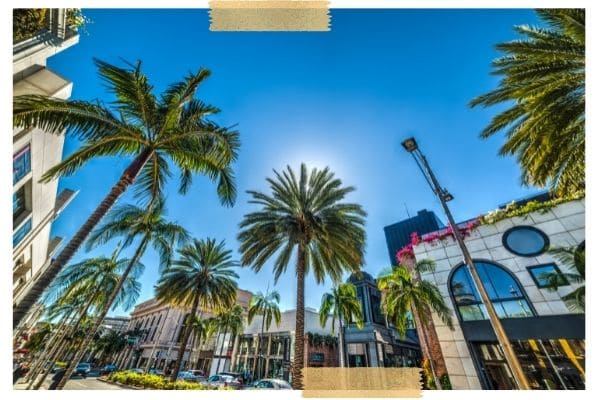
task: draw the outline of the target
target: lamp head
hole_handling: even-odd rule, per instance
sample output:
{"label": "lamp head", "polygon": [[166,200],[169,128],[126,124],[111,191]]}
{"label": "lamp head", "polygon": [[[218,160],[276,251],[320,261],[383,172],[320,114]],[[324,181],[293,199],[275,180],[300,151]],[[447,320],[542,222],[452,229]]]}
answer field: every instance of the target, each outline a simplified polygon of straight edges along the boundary
{"label": "lamp head", "polygon": [[406,151],[411,152],[412,152],[418,149],[418,146],[416,140],[413,138],[415,137],[411,137],[407,139],[405,139],[402,143],[402,145]]}
{"label": "lamp head", "polygon": [[450,193],[445,189],[444,189],[442,193],[443,200],[446,202],[449,202],[453,200],[454,198],[452,194]]}

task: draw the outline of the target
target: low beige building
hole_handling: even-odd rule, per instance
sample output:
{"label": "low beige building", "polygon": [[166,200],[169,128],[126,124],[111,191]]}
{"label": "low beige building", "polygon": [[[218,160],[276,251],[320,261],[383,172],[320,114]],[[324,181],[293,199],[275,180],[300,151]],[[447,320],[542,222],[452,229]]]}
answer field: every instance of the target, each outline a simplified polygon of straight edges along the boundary
{"label": "low beige building", "polygon": [[[130,338],[130,345],[116,357],[116,365],[121,369],[134,368],[154,368],[165,370],[173,367],[181,341],[183,321],[190,309],[183,309],[161,304],[154,298],[137,305],[133,311],[126,331],[132,332],[137,329],[143,333],[137,338]],[[200,369],[208,373],[215,368],[212,367],[213,362],[219,366],[219,371],[227,370],[229,366],[233,344],[228,334],[225,338],[225,347],[222,355],[215,354],[215,349],[220,350],[223,338],[221,334],[217,339],[213,339],[205,343],[197,343],[192,338],[188,341],[183,360],[182,369]],[[237,303],[247,312],[252,293],[238,288],[237,293]],[[199,315],[204,318],[214,315],[211,309],[202,309]]]}
{"label": "low beige building", "polygon": [[[16,126],[13,130],[13,302],[17,303],[28,291],[32,284],[48,266],[63,240],[59,237],[51,237],[51,227],[53,222],[76,194],[73,190],[64,189],[57,195],[58,179],[43,184],[39,182],[43,174],[62,160],[64,132],[51,133],[38,129],[23,129]],[[79,36],[67,27],[67,9],[48,9],[42,31],[30,37],[21,37],[13,46],[13,96],[28,94],[36,94],[66,99],[70,97],[73,83],[47,67],[47,59],[57,53],[77,43]],[[36,316],[31,312],[30,317]]]}

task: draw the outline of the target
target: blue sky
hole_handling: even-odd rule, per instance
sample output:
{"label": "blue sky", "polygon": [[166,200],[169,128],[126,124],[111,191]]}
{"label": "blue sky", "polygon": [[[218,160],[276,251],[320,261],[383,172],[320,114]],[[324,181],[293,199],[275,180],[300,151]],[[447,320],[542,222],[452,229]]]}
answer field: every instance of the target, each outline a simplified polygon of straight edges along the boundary
{"label": "blue sky", "polygon": [[[330,166],[344,183],[357,188],[347,199],[362,204],[367,213],[367,233],[366,270],[375,276],[389,264],[383,227],[407,217],[424,208],[434,210],[441,217],[441,210],[411,157],[400,148],[401,139],[414,134],[442,182],[456,198],[450,205],[458,221],[492,210],[499,204],[540,190],[521,187],[519,167],[513,158],[501,158],[496,153],[503,140],[502,134],[483,142],[477,135],[498,109],[469,109],[468,100],[495,87],[498,78],[490,75],[490,61],[499,55],[492,46],[500,42],[518,38],[511,28],[518,24],[540,24],[531,10],[332,10],[332,32],[274,33],[209,32],[206,10],[88,10],[84,13],[93,20],[77,45],[49,59],[50,67],[74,82],[72,99],[111,101],[99,80],[91,57],[114,63],[141,60],[158,94],[170,83],[203,66],[213,72],[199,92],[199,98],[223,110],[215,120],[225,125],[237,124],[243,145],[235,167],[239,197],[233,209],[220,206],[213,183],[198,176],[186,197],[178,195],[176,179],[167,186],[169,218],[184,225],[194,236],[224,239],[238,259],[237,227],[244,214],[255,208],[247,204],[246,190],[266,190],[265,178],[288,164],[297,169],[302,161],[316,167]],[[60,186],[81,190],[79,194],[53,225],[53,234],[69,239],[115,183],[130,160],[105,158],[92,161],[73,176],[61,179]],[[269,281],[273,287],[270,263],[259,273],[240,267],[239,287],[253,291],[265,290]],[[146,266],[140,302],[151,297],[158,276],[156,254],[149,250],[142,260]],[[295,307],[295,280],[292,267],[275,286],[281,294],[283,310]],[[306,285],[306,305],[317,308],[323,292],[331,287],[330,281],[319,287],[310,277]],[[116,242],[86,253],[81,249],[73,260],[111,252]],[[63,155],[69,155],[79,145],[73,138],[67,138]],[[119,203],[134,201],[128,194]],[[126,249],[123,254],[129,256],[134,249]]]}

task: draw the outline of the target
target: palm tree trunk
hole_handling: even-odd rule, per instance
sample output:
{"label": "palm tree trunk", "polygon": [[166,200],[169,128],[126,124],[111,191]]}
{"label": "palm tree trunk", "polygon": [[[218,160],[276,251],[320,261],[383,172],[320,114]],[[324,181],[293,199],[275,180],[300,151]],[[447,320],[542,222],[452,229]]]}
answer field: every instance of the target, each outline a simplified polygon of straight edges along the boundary
{"label": "palm tree trunk", "polygon": [[413,316],[418,335],[421,348],[425,350],[426,356],[429,362],[430,369],[435,383],[436,389],[441,390],[441,385],[437,376],[434,365],[434,360],[433,360],[429,344],[428,336],[421,320],[416,311],[417,310],[415,306],[414,301],[411,301],[411,305],[413,312]]}
{"label": "palm tree trunk", "polygon": [[225,343],[226,333],[227,335],[227,330],[226,328],[223,332],[223,339],[221,344],[221,348],[218,361],[217,368],[216,372],[218,373],[221,365],[221,361],[223,357],[223,352]]}
{"label": "palm tree trunk", "polygon": [[20,302],[13,307],[13,330],[18,330],[18,326],[34,305],[40,298],[42,294],[80,247],[90,233],[102,219],[121,196],[134,181],[141,170],[153,153],[152,149],[146,149],[136,157],[124,172],[118,181],[107,195],[56,258],[33,284],[27,293]]}
{"label": "palm tree trunk", "polygon": [[343,325],[341,316],[338,317],[339,329],[339,337],[338,346],[340,361],[339,363],[341,368],[345,368],[345,351],[344,353],[345,345],[345,341],[343,329]]}
{"label": "palm tree trunk", "polygon": [[305,281],[305,271],[306,267],[305,250],[304,245],[301,244],[298,249],[298,256],[296,269],[297,281],[296,321],[295,328],[294,358],[292,368],[292,375],[293,379],[292,384],[294,390],[303,390],[303,378],[302,371],[304,364],[304,298],[305,291],[304,289]]}
{"label": "palm tree trunk", "polygon": [[181,365],[189,337],[191,333],[192,327],[192,322],[195,317],[198,308],[199,302],[200,297],[198,291],[196,291],[193,302],[191,311],[186,321],[185,316],[183,321],[184,325],[183,327],[184,333],[181,344],[179,349],[177,358],[174,370],[170,378],[170,382],[175,382],[181,367]]}
{"label": "palm tree trunk", "polygon": [[[259,336],[258,349],[259,349],[258,354],[258,370],[260,373],[261,369],[261,361],[263,358],[261,353],[262,351],[262,338],[264,334],[264,328],[265,320],[264,309],[263,312],[261,327],[261,335]],[[266,368],[263,374],[263,378],[259,377],[259,379],[263,379],[266,378]]]}
{"label": "palm tree trunk", "polygon": [[[92,295],[81,311],[77,320],[72,327],[65,328],[52,351],[48,356],[48,360],[50,361],[50,366],[34,386],[35,391],[39,389],[51,371],[53,365],[61,358],[69,343],[68,342],[67,338],[75,333],[80,326],[82,322],[87,315],[89,309],[100,293],[102,285],[105,283],[103,278],[97,288]],[[30,383],[27,389],[31,387]]]}
{"label": "palm tree trunk", "polygon": [[[25,382],[29,382],[35,379],[39,372],[40,367],[44,365],[49,354],[51,354],[60,340],[64,335],[65,327],[70,320],[74,320],[75,316],[75,309],[72,309],[69,313],[63,316],[60,323],[42,349],[41,353],[37,357],[30,370],[25,378]],[[26,388],[29,389],[31,384]]]}
{"label": "palm tree trunk", "polygon": [[124,282],[133,268],[141,257],[146,247],[148,237],[146,236],[141,241],[127,267],[121,276],[117,284],[114,288],[99,314],[97,315],[92,327],[85,337],[78,350],[75,354],[72,361],[68,367],[66,372],[62,379],[57,386],[55,390],[62,390],[62,389],[70,377],[83,356],[94,337],[97,331],[111,307],[114,301],[121,290]]}

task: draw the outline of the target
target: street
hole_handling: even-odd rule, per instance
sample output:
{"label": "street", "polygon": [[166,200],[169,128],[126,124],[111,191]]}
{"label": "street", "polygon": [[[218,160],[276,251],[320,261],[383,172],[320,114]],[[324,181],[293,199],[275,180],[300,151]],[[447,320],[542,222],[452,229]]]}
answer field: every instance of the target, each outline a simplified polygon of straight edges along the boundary
{"label": "street", "polygon": [[[89,377],[85,379],[79,378],[70,379],[67,383],[65,387],[66,390],[118,390],[123,388],[116,385],[109,384],[98,380],[96,377]],[[23,383],[18,383],[12,387],[17,390],[24,390],[28,385]],[[42,387],[44,391],[48,387],[51,381],[48,377],[45,383]]]}

